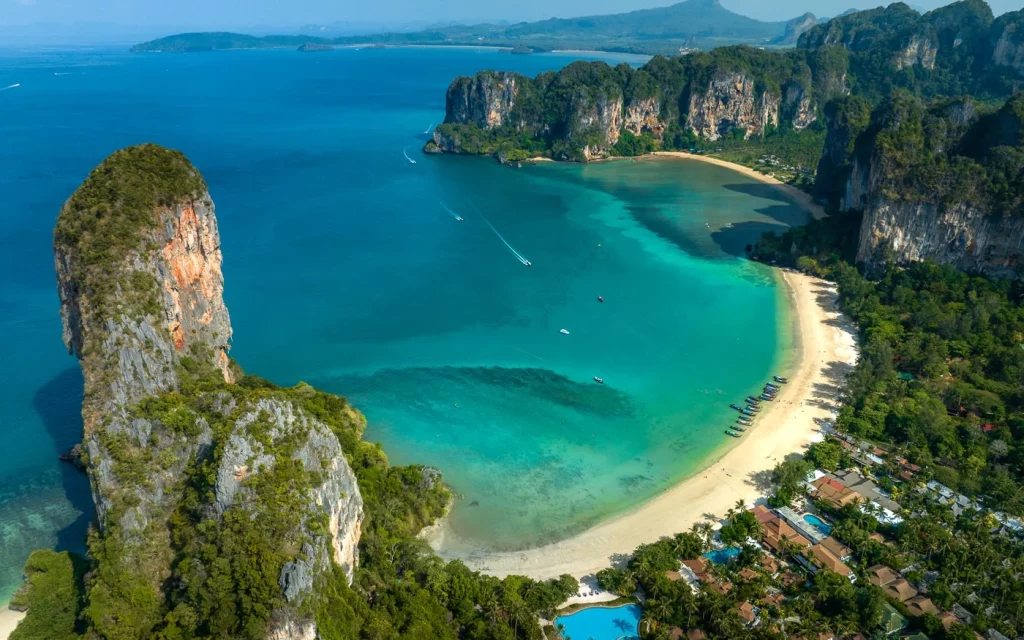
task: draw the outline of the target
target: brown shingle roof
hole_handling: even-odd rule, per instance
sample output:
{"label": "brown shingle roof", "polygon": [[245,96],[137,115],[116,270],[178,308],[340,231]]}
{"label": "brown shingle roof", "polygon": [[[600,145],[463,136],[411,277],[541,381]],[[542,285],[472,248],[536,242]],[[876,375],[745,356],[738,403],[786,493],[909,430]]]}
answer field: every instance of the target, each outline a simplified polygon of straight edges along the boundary
{"label": "brown shingle roof", "polygon": [[903,578],[899,578],[884,586],[886,593],[902,602],[910,599],[917,595],[918,591]]}
{"label": "brown shingle roof", "polygon": [[756,619],[756,615],[754,611],[753,606],[749,601],[738,604],[738,609],[741,617],[748,623],[752,622]]}
{"label": "brown shingle roof", "polygon": [[939,614],[938,617],[944,628],[949,631],[953,624],[959,622],[958,618],[950,611],[946,611]]}
{"label": "brown shingle roof", "polygon": [[930,599],[921,595],[911,598],[905,603],[911,615],[916,616],[921,616],[927,613],[936,614],[938,613],[938,609]]}
{"label": "brown shingle roof", "polygon": [[779,517],[764,505],[756,505],[753,509],[749,510],[762,525],[771,520],[778,518]]}
{"label": "brown shingle roof", "polygon": [[687,640],[706,640],[706,635],[702,630],[698,629],[690,629],[686,634]]}
{"label": "brown shingle roof", "polygon": [[852,571],[841,560],[821,544],[811,546],[809,553],[816,559],[821,566],[845,577],[849,575]]}
{"label": "brown shingle roof", "polygon": [[758,573],[749,568],[744,568],[739,572],[739,576],[746,581],[752,581],[757,579],[760,577]]}
{"label": "brown shingle roof", "polygon": [[883,587],[900,577],[890,568],[884,565],[879,564],[868,568],[868,580],[876,586]]}
{"label": "brown shingle roof", "polygon": [[669,636],[670,640],[680,640],[684,637],[685,633],[681,628],[677,627],[672,627],[669,631]]}
{"label": "brown shingle roof", "polygon": [[666,571],[665,574],[668,579],[673,582],[680,580],[682,576],[678,571]]}
{"label": "brown shingle roof", "polygon": [[763,528],[764,534],[764,543],[774,550],[779,551],[781,547],[781,540],[784,539],[788,540],[792,543],[801,547],[809,547],[811,543],[788,524],[779,517],[764,524]]}
{"label": "brown shingle roof", "polygon": [[761,559],[761,566],[772,575],[778,572],[778,563],[775,558],[769,555],[763,555]]}
{"label": "brown shingle roof", "polygon": [[717,582],[717,581],[710,584],[710,588],[722,595],[727,595],[732,589],[734,585],[730,582]]}
{"label": "brown shingle roof", "polygon": [[823,547],[835,556],[841,560],[850,557],[852,554],[852,550],[833,537],[829,536],[819,543]]}

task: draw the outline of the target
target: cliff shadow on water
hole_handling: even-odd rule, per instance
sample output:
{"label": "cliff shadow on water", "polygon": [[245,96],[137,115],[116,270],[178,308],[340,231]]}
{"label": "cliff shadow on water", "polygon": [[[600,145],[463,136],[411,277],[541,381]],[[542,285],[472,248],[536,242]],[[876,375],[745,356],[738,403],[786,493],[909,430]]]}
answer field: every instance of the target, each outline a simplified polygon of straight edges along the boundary
{"label": "cliff shadow on water", "polygon": [[[43,423],[53,443],[55,457],[65,453],[81,441],[82,421],[80,409],[83,396],[83,381],[81,371],[76,367],[71,367],[62,372],[38,389],[33,398],[33,406]],[[62,464],[60,468],[61,482],[65,496],[75,509],[81,512],[75,520],[57,532],[56,549],[83,552],[86,533],[95,513],[88,479],[86,474],[71,464]]]}

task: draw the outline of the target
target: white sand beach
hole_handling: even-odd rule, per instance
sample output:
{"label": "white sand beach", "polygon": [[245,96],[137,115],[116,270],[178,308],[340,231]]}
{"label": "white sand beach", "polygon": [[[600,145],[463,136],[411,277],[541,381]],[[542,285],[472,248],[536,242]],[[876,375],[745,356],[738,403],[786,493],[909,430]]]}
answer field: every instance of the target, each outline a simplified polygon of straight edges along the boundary
{"label": "white sand beach", "polygon": [[810,211],[814,218],[819,219],[825,216],[825,212],[822,206],[814,201],[810,194],[770,176],[745,166],[712,157],[684,152],[664,151],[651,154],[656,157],[668,157],[694,160],[728,168],[765,183],[776,185],[791,196]]}
{"label": "white sand beach", "polygon": [[788,382],[776,401],[766,404],[758,419],[737,445],[700,472],[637,508],[566,540],[536,548],[512,552],[498,552],[481,549],[454,538],[444,520],[423,535],[442,558],[463,560],[469,567],[498,577],[516,573],[543,580],[565,574],[582,577],[609,566],[640,544],[688,530],[693,523],[705,520],[704,514],[722,515],[740,499],[750,505],[765,495],[768,472],[788,455],[801,453],[811,442],[821,439],[821,426],[838,408],[839,384],[856,362],[857,350],[853,329],[834,308],[836,292],[832,284],[797,272],[778,272],[788,288],[795,328],[793,368]]}
{"label": "white sand beach", "polygon": [[9,609],[7,603],[0,603],[0,640],[7,640],[11,634],[26,614],[21,612],[17,612]]}

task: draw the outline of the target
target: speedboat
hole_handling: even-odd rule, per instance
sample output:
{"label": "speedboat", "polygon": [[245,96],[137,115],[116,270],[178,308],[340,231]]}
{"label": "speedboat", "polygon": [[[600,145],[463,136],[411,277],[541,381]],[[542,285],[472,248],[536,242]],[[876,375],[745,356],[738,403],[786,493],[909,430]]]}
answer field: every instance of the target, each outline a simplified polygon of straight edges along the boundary
{"label": "speedboat", "polygon": [[604,379],[597,376],[594,376],[593,380],[599,384],[604,384]]}
{"label": "speedboat", "polygon": [[457,221],[462,222],[464,221],[464,218],[460,216],[456,217],[456,219]]}
{"label": "speedboat", "polygon": [[527,260],[524,262],[525,266],[532,266],[532,263],[529,261]]}
{"label": "speedboat", "polygon": [[566,328],[565,330],[564,328],[560,330],[560,333],[566,335],[570,335],[570,333]]}
{"label": "speedboat", "polygon": [[602,303],[604,302],[604,300],[603,296],[598,296],[598,301]]}

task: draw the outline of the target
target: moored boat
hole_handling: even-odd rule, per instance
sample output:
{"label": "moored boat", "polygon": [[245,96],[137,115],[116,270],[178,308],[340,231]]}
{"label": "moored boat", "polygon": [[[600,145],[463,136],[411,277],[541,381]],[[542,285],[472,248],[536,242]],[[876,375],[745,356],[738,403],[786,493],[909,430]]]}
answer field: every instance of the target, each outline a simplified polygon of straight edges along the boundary
{"label": "moored boat", "polygon": [[735,404],[730,404],[730,408],[734,409],[738,411],[743,411],[743,410],[739,405]]}
{"label": "moored boat", "polygon": [[779,390],[780,388],[779,386],[770,382],[769,382],[767,383],[766,384],[766,388],[770,388],[772,389]]}
{"label": "moored boat", "polygon": [[726,430],[725,433],[730,436],[736,438],[741,438],[740,434],[734,432],[730,430]]}
{"label": "moored boat", "polygon": [[570,333],[566,328],[565,330],[564,328],[560,330],[560,333],[564,335],[570,335]]}
{"label": "moored boat", "polygon": [[776,382],[784,384],[788,382],[788,378],[787,378],[777,375],[773,377]]}
{"label": "moored boat", "polygon": [[762,394],[761,398],[766,401],[773,401],[775,398],[766,394]]}
{"label": "moored boat", "polygon": [[757,405],[760,401],[759,399],[751,395],[746,397],[746,401],[751,404]]}
{"label": "moored boat", "polygon": [[745,431],[745,429],[739,426],[730,426],[730,429],[741,433]]}
{"label": "moored boat", "polygon": [[754,405],[747,405],[746,409],[756,412],[758,412],[762,409],[758,406]]}
{"label": "moored boat", "polygon": [[740,418],[736,421],[740,424],[747,426],[752,426],[752,421],[744,418]]}
{"label": "moored boat", "polygon": [[745,409],[740,412],[744,415],[751,417],[751,418],[756,417],[755,413]]}

